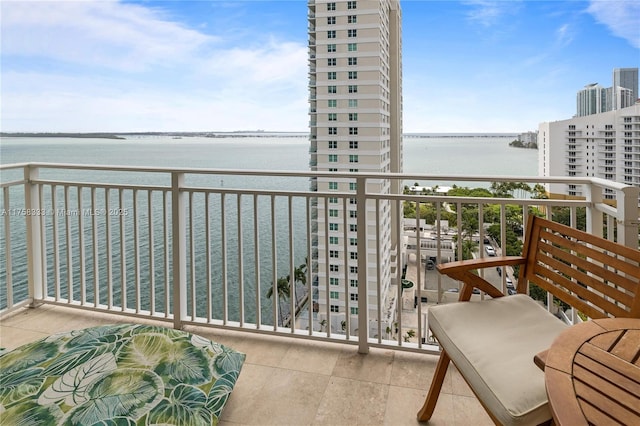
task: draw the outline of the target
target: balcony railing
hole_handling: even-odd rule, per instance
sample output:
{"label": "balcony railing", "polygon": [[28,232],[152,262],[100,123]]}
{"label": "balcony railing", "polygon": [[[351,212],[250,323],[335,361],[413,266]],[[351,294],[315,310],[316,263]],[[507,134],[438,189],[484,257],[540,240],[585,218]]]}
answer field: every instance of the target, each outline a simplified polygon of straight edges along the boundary
{"label": "balcony railing", "polygon": [[[496,177],[188,169],[31,163],[0,166],[2,176],[0,254],[0,316],[27,305],[54,304],[129,316],[164,320],[177,328],[190,324],[357,344],[362,353],[372,346],[401,348],[416,351],[438,351],[429,334],[421,301],[428,295],[431,302],[443,303],[449,299],[442,277],[436,275],[426,288],[427,260],[434,256],[438,262],[469,250],[466,242],[471,242],[473,256],[484,256],[491,225],[499,226],[490,243],[506,251],[508,235],[515,231],[520,236],[528,215],[536,213],[555,219],[560,208],[572,226],[584,226],[587,231],[630,246],[638,247],[638,188],[599,179],[571,178]],[[347,298],[350,284],[345,276],[343,308],[357,307],[356,314],[343,316],[346,327],[336,329],[322,320],[336,316],[318,295],[335,291],[329,276],[318,276],[318,243],[323,241],[328,248],[328,215],[316,206],[328,206],[337,199],[344,212],[352,203],[358,215],[340,218],[342,270],[357,264],[357,283],[372,283],[372,258],[379,264],[391,261],[392,283],[387,293],[379,286],[359,285],[353,302]],[[385,194],[370,190],[384,180],[407,182],[423,181],[457,185],[523,182],[540,184],[559,183],[580,186],[587,199],[575,200],[540,199],[523,190],[515,191],[512,198],[449,196],[433,191],[426,193]],[[421,211],[425,206],[431,211],[432,219],[406,218],[392,222],[388,231],[398,236],[386,259],[379,248],[372,255],[363,242],[380,240],[382,211]],[[311,191],[308,184],[330,180],[353,183],[358,192]],[[414,257],[415,305],[407,307],[401,278]],[[356,260],[347,258],[349,240],[358,242]],[[506,292],[509,281],[505,270],[496,285]],[[604,190],[616,195],[616,206],[605,203]],[[282,297],[277,284],[284,279],[288,291]],[[578,320],[575,312],[562,313],[570,321]],[[346,238],[348,229],[356,233],[354,238]]]}

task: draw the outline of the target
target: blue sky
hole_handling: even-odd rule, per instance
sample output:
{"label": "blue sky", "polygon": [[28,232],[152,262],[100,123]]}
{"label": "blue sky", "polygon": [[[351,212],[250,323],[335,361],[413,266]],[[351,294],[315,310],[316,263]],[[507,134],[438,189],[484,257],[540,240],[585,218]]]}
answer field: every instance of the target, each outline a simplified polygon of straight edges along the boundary
{"label": "blue sky", "polygon": [[[1,131],[117,132],[138,131],[222,131],[264,129],[270,131],[306,131],[308,126],[307,53],[307,1],[142,1],[90,0],[60,1],[2,0],[1,6]],[[597,82],[609,88],[614,67],[640,67],[640,1],[401,1],[403,25],[404,132],[518,132],[537,129],[538,122],[568,119],[575,113],[575,95],[585,84]]]}

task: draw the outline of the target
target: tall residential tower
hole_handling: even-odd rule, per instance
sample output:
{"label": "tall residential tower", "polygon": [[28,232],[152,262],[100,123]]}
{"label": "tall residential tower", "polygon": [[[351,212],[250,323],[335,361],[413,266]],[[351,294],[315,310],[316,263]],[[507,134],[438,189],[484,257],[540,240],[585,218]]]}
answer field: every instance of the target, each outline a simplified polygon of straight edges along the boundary
{"label": "tall residential tower", "polygon": [[[401,12],[398,0],[365,0],[343,1],[308,0],[309,38],[310,163],[312,171],[335,172],[391,173],[402,172],[402,94],[401,61]],[[318,305],[318,320],[326,320],[337,331],[348,315],[351,319],[351,333],[357,325],[359,286],[366,285],[370,294],[381,283],[383,308],[388,310],[389,301],[384,296],[399,277],[395,268],[394,257],[398,252],[398,213],[389,202],[382,202],[377,212],[373,203],[367,205],[368,241],[357,241],[356,195],[345,202],[343,197],[318,199],[315,214],[312,267],[318,291],[315,301]],[[352,179],[323,177],[312,180],[311,187],[320,192],[355,193],[356,187]],[[368,254],[368,283],[358,283],[357,244],[366,244]],[[368,191],[382,193],[399,193],[402,182],[385,179],[369,181]],[[370,298],[368,317],[373,318],[377,309],[376,297]],[[380,262],[381,268],[379,281],[377,268]]]}

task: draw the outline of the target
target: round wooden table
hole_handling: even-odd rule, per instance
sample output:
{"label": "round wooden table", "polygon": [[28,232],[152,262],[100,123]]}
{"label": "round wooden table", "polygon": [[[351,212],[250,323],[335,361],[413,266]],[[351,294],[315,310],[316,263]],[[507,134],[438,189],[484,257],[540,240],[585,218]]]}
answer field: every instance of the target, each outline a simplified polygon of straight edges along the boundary
{"label": "round wooden table", "polygon": [[545,381],[550,407],[556,425],[620,424],[640,425],[640,319],[617,318],[593,320],[569,328],[558,336],[548,351],[545,368]]}

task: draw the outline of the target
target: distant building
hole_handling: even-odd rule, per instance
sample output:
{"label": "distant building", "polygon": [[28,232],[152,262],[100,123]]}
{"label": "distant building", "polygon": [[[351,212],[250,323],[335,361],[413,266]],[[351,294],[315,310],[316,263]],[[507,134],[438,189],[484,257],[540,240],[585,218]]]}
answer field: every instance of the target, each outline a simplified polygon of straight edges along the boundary
{"label": "distant building", "polygon": [[[308,0],[309,46],[310,160],[311,170],[327,172],[357,172],[396,173],[402,171],[402,124],[401,13],[399,0],[347,1]],[[357,327],[359,286],[381,289],[381,308],[384,321],[390,324],[394,321],[393,299],[387,300],[388,289],[399,281],[400,271],[396,270],[401,241],[398,231],[401,211],[389,201],[382,201],[376,210],[374,203],[367,204],[368,234],[381,236],[363,241],[357,239],[357,210],[355,197],[344,200],[340,193],[356,193],[355,182],[340,178],[321,177],[312,179],[311,188],[320,192],[336,192],[336,197],[318,199],[312,215],[314,219],[312,241],[313,246],[312,265],[314,285],[319,284],[316,301],[318,308],[317,320],[327,321],[332,329],[339,332],[343,321],[349,316],[351,320],[351,333]],[[369,262],[367,283],[358,282],[358,245],[366,244],[369,259],[380,259],[380,272],[377,262]],[[381,180],[369,181],[368,191],[382,194],[401,193],[402,181]],[[368,302],[370,320],[377,318],[378,299],[373,295]]]}
{"label": "distant building", "polygon": [[577,93],[577,112],[576,114],[578,117],[601,113],[606,111],[609,103],[607,101],[610,91],[603,87],[597,83],[587,85]]}
{"label": "distant building", "polygon": [[612,86],[607,88],[603,87],[597,83],[588,84],[584,88],[577,92],[576,101],[576,116],[580,117],[595,114],[627,108],[634,105],[639,96],[638,89],[639,79],[638,68],[617,68],[613,70],[612,82]]}
{"label": "distant building", "polygon": [[522,133],[517,136],[517,139],[525,145],[528,145],[537,144],[538,132],[536,131],[530,131],[528,132]]}
{"label": "distant building", "polygon": [[639,97],[638,84],[639,86],[639,73],[638,68],[617,68],[613,70],[612,83],[613,89],[613,108],[614,110],[628,107],[633,105]]}
{"label": "distant building", "polygon": [[[597,177],[640,187],[640,103],[636,103],[631,107],[559,121],[540,123],[539,128],[538,140],[539,154],[539,176]],[[547,191],[554,197],[586,197],[582,185],[562,184],[548,184]],[[615,198],[611,192],[604,196],[609,199]]]}

